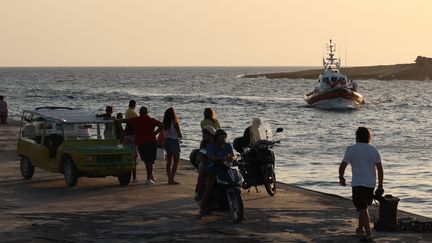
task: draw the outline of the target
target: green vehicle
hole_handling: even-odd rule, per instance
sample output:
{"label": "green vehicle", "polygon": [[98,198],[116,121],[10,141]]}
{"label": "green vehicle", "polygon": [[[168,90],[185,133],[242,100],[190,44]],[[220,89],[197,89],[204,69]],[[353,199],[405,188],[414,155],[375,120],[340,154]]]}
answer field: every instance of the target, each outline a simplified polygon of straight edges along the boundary
{"label": "green vehicle", "polygon": [[36,167],[52,172],[63,173],[67,186],[74,187],[79,177],[97,177],[116,176],[121,185],[129,184],[131,177],[131,170],[134,162],[132,149],[120,144],[116,136],[115,120],[99,118],[94,114],[86,111],[63,107],[41,107],[34,110],[24,110],[22,115],[20,133],[17,148],[17,155],[21,157],[20,168],[22,176],[26,179],[32,178]]}

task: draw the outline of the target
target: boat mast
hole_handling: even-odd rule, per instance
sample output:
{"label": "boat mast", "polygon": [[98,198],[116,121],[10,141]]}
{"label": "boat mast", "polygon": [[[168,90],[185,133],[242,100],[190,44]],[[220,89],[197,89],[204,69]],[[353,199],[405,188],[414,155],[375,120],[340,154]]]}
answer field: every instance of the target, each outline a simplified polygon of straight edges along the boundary
{"label": "boat mast", "polygon": [[340,68],[338,60],[339,59],[334,57],[336,49],[336,45],[334,44],[333,43],[331,39],[330,40],[330,44],[327,44],[326,47],[329,57],[328,57],[325,59],[326,61],[323,60],[324,64],[324,67],[327,71],[327,69],[332,67],[333,66],[339,70]]}

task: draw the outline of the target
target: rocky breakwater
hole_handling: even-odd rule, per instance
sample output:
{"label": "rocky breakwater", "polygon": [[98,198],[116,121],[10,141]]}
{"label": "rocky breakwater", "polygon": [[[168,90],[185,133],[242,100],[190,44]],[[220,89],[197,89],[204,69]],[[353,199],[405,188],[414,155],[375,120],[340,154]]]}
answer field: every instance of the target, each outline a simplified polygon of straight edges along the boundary
{"label": "rocky breakwater", "polygon": [[[406,64],[384,65],[342,68],[341,72],[347,75],[350,79],[357,80],[365,80],[369,79],[384,80],[413,80],[428,81],[432,79],[432,58],[422,57],[424,56],[418,56],[415,61],[415,63]],[[322,70],[320,69],[313,70],[308,70],[292,72],[269,73],[245,75],[244,78],[254,78],[263,77],[271,79],[279,79],[283,78],[292,79],[317,79]]]}

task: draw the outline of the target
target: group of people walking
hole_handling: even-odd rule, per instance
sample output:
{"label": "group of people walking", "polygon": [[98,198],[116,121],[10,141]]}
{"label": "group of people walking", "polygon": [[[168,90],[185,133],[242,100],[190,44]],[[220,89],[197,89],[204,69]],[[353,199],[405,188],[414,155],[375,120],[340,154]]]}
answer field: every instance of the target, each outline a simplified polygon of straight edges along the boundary
{"label": "group of people walking", "polygon": [[[147,108],[143,106],[139,110],[139,114],[135,112],[136,102],[132,99],[123,119],[121,114],[117,114],[117,120],[127,124],[125,129],[120,125],[117,130],[121,130],[121,141],[136,150],[146,165],[148,185],[154,184],[156,180],[153,174],[153,165],[156,158],[156,148],[161,145],[166,151],[166,171],[169,184],[179,184],[175,179],[180,156],[180,141],[182,137],[179,120],[172,106],[166,110],[162,122],[149,116]],[[370,129],[363,127],[359,127],[356,132],[356,144],[349,146],[339,167],[339,182],[342,186],[346,186],[346,181],[344,175],[347,165],[351,163],[352,173],[352,190],[353,202],[359,214],[358,223],[356,230],[356,235],[362,237],[361,241],[372,241],[373,237],[369,223],[370,219],[367,207],[372,203],[378,173],[378,190],[383,190],[383,180],[384,174],[380,155],[376,147],[370,145],[371,137]],[[236,159],[232,146],[226,141],[227,135],[216,118],[215,112],[210,108],[205,108],[204,113],[204,118],[201,122],[202,140],[200,146],[200,152],[197,156],[198,174],[194,200],[201,201],[199,217],[203,216],[208,213],[209,195],[214,185],[215,161],[232,161]],[[112,119],[113,108],[107,106],[105,118]],[[136,181],[136,167],[133,171],[133,180]]]}
{"label": "group of people walking", "polygon": [[[147,107],[143,106],[136,113],[136,100],[130,100],[128,109],[126,110],[124,118],[122,113],[118,113],[115,118],[113,116],[113,106],[106,106],[106,114],[98,115],[105,119],[116,119],[116,134],[122,143],[131,147],[134,152],[135,165],[132,170],[132,178],[133,182],[137,182],[136,167],[136,161],[139,153],[140,158],[144,161],[146,168],[146,181],[147,185],[151,185],[157,182],[153,172],[153,166],[156,159],[157,150],[158,146],[163,147],[166,152],[166,171],[168,179],[168,184],[179,184],[175,179],[180,156],[180,141],[182,137],[179,120],[172,106],[166,110],[162,122],[149,116]],[[127,123],[123,130],[122,123]]]}

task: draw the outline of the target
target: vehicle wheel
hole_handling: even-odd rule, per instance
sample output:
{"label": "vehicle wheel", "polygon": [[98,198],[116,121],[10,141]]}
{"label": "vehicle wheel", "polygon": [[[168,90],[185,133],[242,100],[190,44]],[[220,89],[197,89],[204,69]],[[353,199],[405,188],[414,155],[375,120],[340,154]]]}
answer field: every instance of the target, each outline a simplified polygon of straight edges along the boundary
{"label": "vehicle wheel", "polygon": [[266,190],[270,196],[274,196],[276,193],[276,177],[274,171],[273,166],[269,167],[264,171],[264,185],[266,189]]}
{"label": "vehicle wheel", "polygon": [[229,212],[230,216],[234,223],[240,223],[243,219],[243,203],[242,198],[240,192],[240,190],[236,190],[234,191],[227,191],[227,196],[229,208]]}
{"label": "vehicle wheel", "polygon": [[63,168],[63,172],[66,184],[68,185],[66,186],[72,187],[76,185],[77,183],[78,176],[78,172],[73,161],[70,157],[66,157],[64,160]]}
{"label": "vehicle wheel", "polygon": [[22,155],[20,163],[20,167],[21,175],[22,175],[24,179],[31,179],[34,174],[34,167],[31,162],[29,158]]}
{"label": "vehicle wheel", "polygon": [[122,175],[117,177],[120,184],[121,185],[128,185],[130,183],[131,177],[131,171],[128,172]]}

